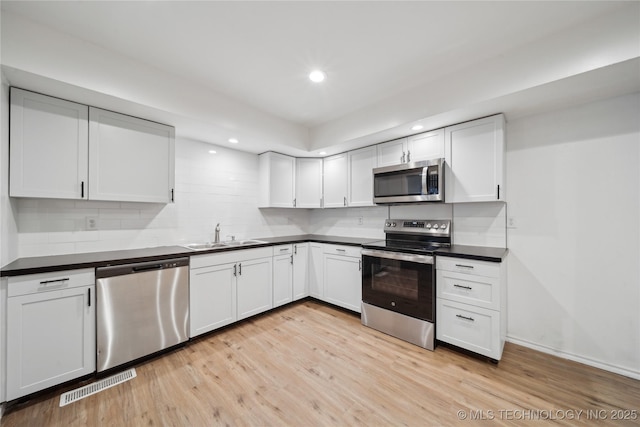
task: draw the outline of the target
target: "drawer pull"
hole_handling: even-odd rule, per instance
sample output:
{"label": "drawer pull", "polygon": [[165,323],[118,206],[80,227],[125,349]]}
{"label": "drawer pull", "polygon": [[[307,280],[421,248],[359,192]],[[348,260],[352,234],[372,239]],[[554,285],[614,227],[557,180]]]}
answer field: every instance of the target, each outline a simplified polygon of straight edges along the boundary
{"label": "drawer pull", "polygon": [[472,322],[476,321],[473,318],[465,316],[463,316],[459,314],[457,314],[456,317],[462,319],[467,320]]}
{"label": "drawer pull", "polygon": [[337,248],[336,251],[339,252],[346,252],[346,250],[345,249],[341,249]]}
{"label": "drawer pull", "polygon": [[461,285],[455,284],[452,286],[459,288],[470,290],[472,290],[472,287],[468,286]]}
{"label": "drawer pull", "polygon": [[69,278],[62,278],[60,279],[51,280],[41,281],[40,283],[41,285],[45,285],[53,283],[58,283],[63,284],[61,283],[69,280]]}
{"label": "drawer pull", "polygon": [[281,247],[280,252],[289,251],[289,248],[282,248]]}
{"label": "drawer pull", "polygon": [[456,267],[463,268],[473,269],[474,267],[474,266],[459,264],[455,264]]}

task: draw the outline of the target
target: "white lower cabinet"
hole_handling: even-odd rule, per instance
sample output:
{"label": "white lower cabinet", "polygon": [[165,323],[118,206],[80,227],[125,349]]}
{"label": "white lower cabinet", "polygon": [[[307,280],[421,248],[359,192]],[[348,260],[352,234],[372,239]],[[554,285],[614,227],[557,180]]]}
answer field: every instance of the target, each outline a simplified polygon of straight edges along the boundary
{"label": "white lower cabinet", "polygon": [[233,272],[237,268],[235,263],[227,263],[190,270],[190,338],[230,324],[237,320],[236,301],[236,277]]}
{"label": "white lower cabinet", "polygon": [[293,301],[293,248],[291,244],[276,246],[273,249],[273,307],[277,307]]}
{"label": "white lower cabinet", "polygon": [[506,280],[505,264],[448,257],[436,257],[437,302],[436,307],[436,335],[437,339],[497,360],[501,358],[506,335]]}
{"label": "white lower cabinet", "polygon": [[361,248],[352,246],[342,246],[328,244],[324,246],[323,266],[324,290],[324,300],[330,303],[360,313],[361,311],[362,291],[361,266]]}
{"label": "white lower cabinet", "polygon": [[293,245],[293,300],[295,301],[309,296],[309,270],[310,258],[309,243],[297,243]]}
{"label": "white lower cabinet", "polygon": [[243,261],[238,263],[237,299],[238,319],[239,320],[261,313],[273,308],[272,291],[272,257]]}
{"label": "white lower cabinet", "polygon": [[324,244],[320,243],[312,242],[309,245],[309,262],[308,269],[309,291],[310,296],[324,301],[323,257],[324,255]]}
{"label": "white lower cabinet", "polygon": [[79,270],[11,277],[8,281],[7,316],[7,357],[6,400],[12,400],[39,391],[94,372],[96,360],[95,313],[95,277],[93,268]]}
{"label": "white lower cabinet", "polygon": [[194,337],[272,308],[272,247],[193,256],[190,260],[190,337]]}

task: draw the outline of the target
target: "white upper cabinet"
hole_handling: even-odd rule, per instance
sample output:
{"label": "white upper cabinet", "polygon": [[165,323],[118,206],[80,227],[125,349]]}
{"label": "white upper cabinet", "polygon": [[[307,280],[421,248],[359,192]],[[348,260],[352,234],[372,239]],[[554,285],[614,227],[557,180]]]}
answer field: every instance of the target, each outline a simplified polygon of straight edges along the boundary
{"label": "white upper cabinet", "polygon": [[348,200],[348,205],[353,207],[362,206],[373,206],[373,170],[377,165],[377,149],[375,145],[361,149],[348,152],[348,189],[349,193]]}
{"label": "white upper cabinet", "polygon": [[87,199],[88,163],[88,107],[83,105],[11,87],[10,124],[10,196],[74,199]]}
{"label": "white upper cabinet", "polygon": [[173,127],[113,112],[91,107],[89,113],[90,117],[89,142],[89,189],[90,199],[102,200],[169,203],[173,201],[174,191],[175,131]]}
{"label": "white upper cabinet", "polygon": [[294,207],[295,187],[296,158],[272,152],[267,152],[259,155],[259,207],[284,207],[289,208]]}
{"label": "white upper cabinet", "polygon": [[377,154],[378,158],[377,167],[381,167],[401,164],[406,162],[407,138],[402,138],[376,145],[377,146]]}
{"label": "white upper cabinet", "polygon": [[504,177],[504,157],[505,153],[504,134],[504,116],[501,114],[445,128],[445,199],[446,203],[501,201],[505,200]]}
{"label": "white upper cabinet", "polygon": [[322,183],[323,163],[322,159],[314,158],[297,158],[295,170],[295,207],[300,208],[320,208],[322,200]]}
{"label": "white upper cabinet", "polygon": [[19,89],[11,88],[10,148],[10,195],[14,197],[31,197],[167,203],[173,201],[174,191],[175,131],[172,127]]}
{"label": "white upper cabinet", "polygon": [[444,128],[411,136],[407,138],[407,162],[414,162],[438,158],[443,158],[445,154],[444,141],[445,143]]}
{"label": "white upper cabinet", "polygon": [[340,207],[347,207],[348,185],[348,162],[347,153],[343,153],[337,155],[325,158],[323,164],[324,201],[323,205],[325,208]]}

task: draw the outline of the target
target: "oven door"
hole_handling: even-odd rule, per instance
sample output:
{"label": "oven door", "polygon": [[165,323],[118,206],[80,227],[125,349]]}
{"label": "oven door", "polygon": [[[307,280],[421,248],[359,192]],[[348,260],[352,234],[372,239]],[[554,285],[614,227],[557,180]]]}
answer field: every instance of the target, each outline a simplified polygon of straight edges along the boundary
{"label": "oven door", "polygon": [[367,249],[362,249],[363,264],[362,275],[362,294],[363,302],[434,323],[435,319],[435,286],[433,260],[432,256],[410,254]]}

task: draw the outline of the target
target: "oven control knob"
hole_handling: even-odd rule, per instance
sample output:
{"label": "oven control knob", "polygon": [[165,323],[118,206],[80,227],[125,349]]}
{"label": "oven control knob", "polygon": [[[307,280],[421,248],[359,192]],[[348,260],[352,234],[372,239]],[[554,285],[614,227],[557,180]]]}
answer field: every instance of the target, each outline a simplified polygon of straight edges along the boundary
{"label": "oven control knob", "polygon": [[391,225],[391,223],[390,222],[386,222],[385,225],[386,227],[390,227]]}
{"label": "oven control knob", "polygon": [[426,226],[426,228],[430,229],[432,226],[429,222]]}
{"label": "oven control knob", "polygon": [[392,227],[396,227],[396,223],[394,221],[391,225]]}
{"label": "oven control knob", "polygon": [[441,224],[440,227],[442,229],[446,229],[446,225],[445,224]]}

